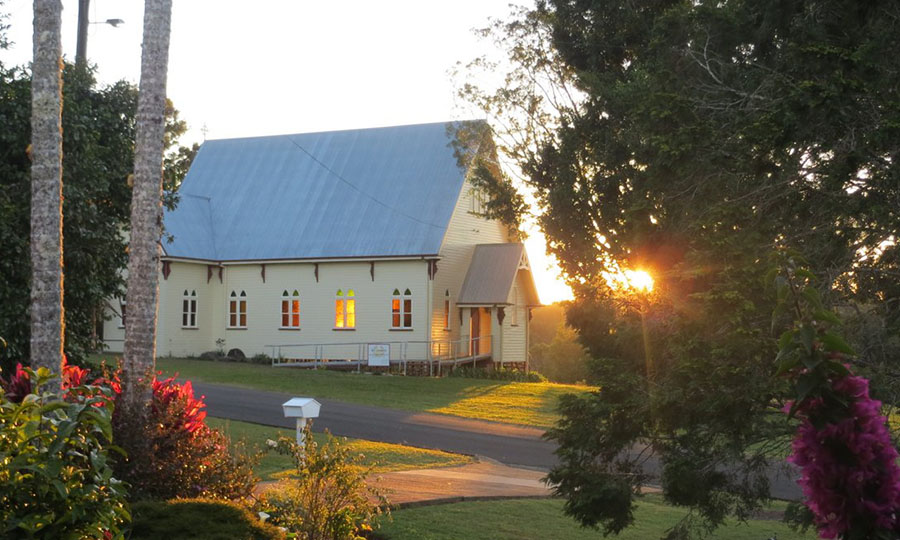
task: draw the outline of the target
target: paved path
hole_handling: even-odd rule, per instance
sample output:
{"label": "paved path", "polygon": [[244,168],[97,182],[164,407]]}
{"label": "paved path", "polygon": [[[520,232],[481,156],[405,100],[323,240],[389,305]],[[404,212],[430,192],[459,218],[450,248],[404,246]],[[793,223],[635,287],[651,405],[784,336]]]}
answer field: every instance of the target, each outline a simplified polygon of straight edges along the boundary
{"label": "paved path", "polygon": [[[419,413],[319,399],[322,404],[321,417],[313,423],[314,431],[328,430],[337,435],[487,457],[506,465],[542,470],[541,476],[557,462],[553,452],[557,445],[541,439],[543,429],[427,413]],[[206,396],[207,409],[210,416],[220,417],[293,429],[294,421],[283,417],[281,404],[294,396],[282,393],[194,381],[195,392]],[[790,475],[781,474],[774,466],[770,473],[771,489],[773,496],[784,499],[799,499],[800,490]],[[648,464],[651,475],[658,470],[658,463],[654,460]]]}
{"label": "paved path", "polygon": [[514,468],[494,462],[481,462],[457,467],[412,470],[377,474],[378,485],[390,490],[389,499],[392,505],[414,505],[426,502],[456,502],[468,499],[485,499],[507,497],[544,497],[552,495],[552,491],[542,480],[545,473],[528,469]]}
{"label": "paved path", "polygon": [[[488,457],[505,464],[547,470],[557,462],[553,453],[556,444],[541,439],[544,430],[530,427],[453,417],[439,414],[419,413],[341,402],[317,398],[322,404],[320,418],[313,422],[314,432],[327,429],[336,435]],[[195,393],[206,396],[207,412],[211,416],[294,429],[294,420],[284,418],[281,405],[293,395],[194,381]]]}

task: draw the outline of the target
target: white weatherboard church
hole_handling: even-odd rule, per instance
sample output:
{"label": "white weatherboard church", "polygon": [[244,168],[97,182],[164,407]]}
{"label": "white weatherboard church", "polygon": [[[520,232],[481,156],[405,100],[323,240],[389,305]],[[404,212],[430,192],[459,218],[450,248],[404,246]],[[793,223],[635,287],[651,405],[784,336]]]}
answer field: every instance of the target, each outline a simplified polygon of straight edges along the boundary
{"label": "white weatherboard church", "polygon": [[[157,355],[197,356],[206,351],[239,349],[247,356],[264,353],[284,363],[360,361],[364,366],[372,353],[397,364],[407,361],[477,359],[521,368],[527,359],[530,311],[539,301],[523,244],[510,240],[505,224],[482,217],[480,196],[455,158],[447,123],[418,125],[211,141],[203,143],[179,191],[180,200],[175,210],[166,212],[159,294]],[[115,301],[103,332],[105,344],[115,352],[122,351],[124,306]]]}

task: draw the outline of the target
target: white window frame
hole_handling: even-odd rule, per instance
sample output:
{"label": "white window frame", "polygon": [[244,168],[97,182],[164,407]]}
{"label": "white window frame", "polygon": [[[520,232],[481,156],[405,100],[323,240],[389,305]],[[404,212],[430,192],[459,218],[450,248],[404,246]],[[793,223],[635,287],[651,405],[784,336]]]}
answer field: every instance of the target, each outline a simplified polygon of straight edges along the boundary
{"label": "white window frame", "polygon": [[185,288],[182,298],[182,321],[181,328],[194,329],[198,328],[197,310],[198,298],[196,290],[191,290],[189,294]]}
{"label": "white window frame", "polygon": [[[228,305],[227,313],[228,313],[227,329],[246,329],[248,321],[248,308],[247,310],[248,297],[244,289],[238,294],[236,290],[232,290],[227,301]],[[233,320],[236,324],[232,324]]]}
{"label": "white window frame", "polygon": [[119,313],[119,320],[117,326],[120,330],[125,328],[126,316],[126,311],[127,305],[125,299],[119,301],[120,312]]}
{"label": "white window frame", "polygon": [[399,288],[394,290],[391,301],[391,330],[413,330],[413,311],[412,294],[407,287],[401,295]]}
{"label": "white window frame", "polygon": [[477,215],[482,215],[484,212],[485,201],[484,198],[484,193],[480,189],[472,187],[471,192],[471,208],[470,212]]}
{"label": "white window frame", "polygon": [[[290,295],[287,290],[284,290],[281,299],[281,325],[278,327],[283,330],[300,330],[300,315],[301,311],[300,300],[300,295],[298,290],[294,290]],[[284,324],[286,317],[288,325]]]}
{"label": "white window frame", "polygon": [[446,289],[444,299],[444,330],[449,332],[450,328],[451,302],[449,289]]}
{"label": "white window frame", "polygon": [[346,295],[342,289],[338,289],[335,296],[335,302],[334,323],[333,330],[347,331],[356,329],[356,298],[354,289],[348,289]]}

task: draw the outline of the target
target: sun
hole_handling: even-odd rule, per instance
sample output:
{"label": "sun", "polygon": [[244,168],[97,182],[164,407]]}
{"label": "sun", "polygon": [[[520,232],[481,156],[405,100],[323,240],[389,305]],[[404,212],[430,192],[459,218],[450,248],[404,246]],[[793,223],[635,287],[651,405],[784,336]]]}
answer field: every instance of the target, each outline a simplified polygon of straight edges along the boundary
{"label": "sun", "polygon": [[654,281],[651,275],[644,270],[620,269],[615,272],[606,272],[602,274],[610,288],[622,292],[639,293],[646,294],[652,292],[654,285]]}
{"label": "sun", "polygon": [[652,292],[654,285],[654,281],[651,275],[645,271],[641,270],[624,270],[623,274],[628,287],[639,292]]}

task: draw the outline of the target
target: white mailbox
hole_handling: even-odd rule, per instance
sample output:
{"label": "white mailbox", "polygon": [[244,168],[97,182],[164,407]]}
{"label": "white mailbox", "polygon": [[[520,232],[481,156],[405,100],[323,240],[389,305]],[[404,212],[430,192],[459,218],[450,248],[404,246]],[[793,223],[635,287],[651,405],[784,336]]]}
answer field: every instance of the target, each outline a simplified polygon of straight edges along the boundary
{"label": "white mailbox", "polygon": [[308,419],[318,417],[320,412],[321,404],[313,398],[295,397],[282,404],[285,418],[296,418],[296,436],[298,445],[303,446],[303,430]]}

